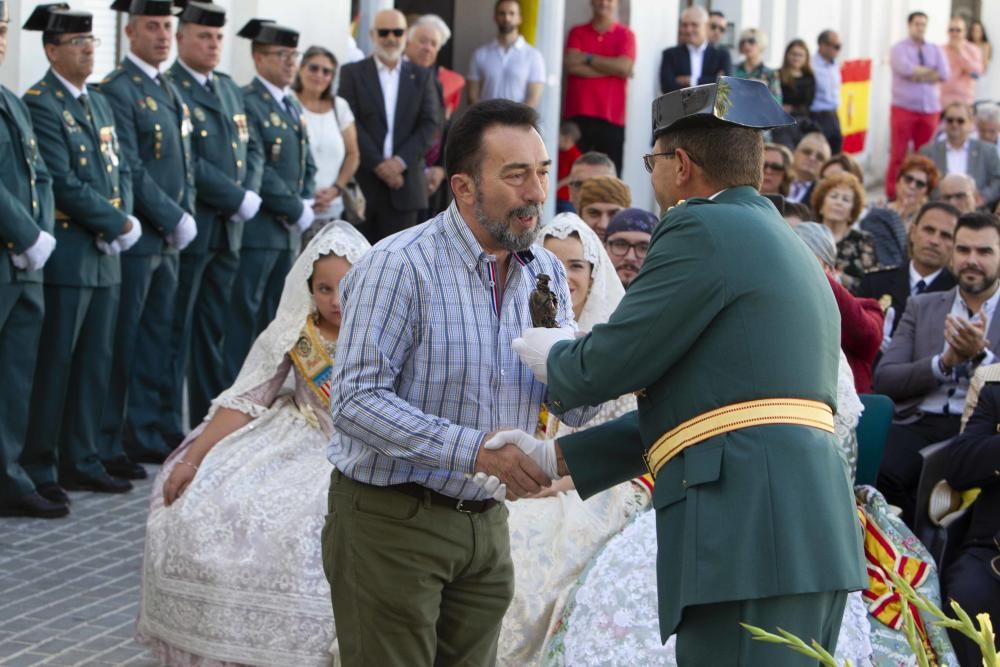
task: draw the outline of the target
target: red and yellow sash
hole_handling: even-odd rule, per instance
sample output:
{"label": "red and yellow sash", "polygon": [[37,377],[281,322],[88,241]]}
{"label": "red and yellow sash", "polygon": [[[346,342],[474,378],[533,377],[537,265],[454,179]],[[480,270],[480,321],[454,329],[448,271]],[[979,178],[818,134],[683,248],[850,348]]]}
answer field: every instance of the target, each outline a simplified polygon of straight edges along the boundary
{"label": "red and yellow sash", "polygon": [[315,394],[320,398],[324,406],[329,407],[332,375],[333,360],[327,353],[324,345],[312,317],[308,317],[298,340],[289,353],[291,359],[294,364]]}

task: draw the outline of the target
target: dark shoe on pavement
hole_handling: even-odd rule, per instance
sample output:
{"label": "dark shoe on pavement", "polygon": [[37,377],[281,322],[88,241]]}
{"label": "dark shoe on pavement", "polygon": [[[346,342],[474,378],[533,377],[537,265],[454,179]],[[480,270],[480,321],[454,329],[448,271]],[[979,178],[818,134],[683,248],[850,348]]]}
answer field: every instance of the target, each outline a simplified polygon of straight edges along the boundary
{"label": "dark shoe on pavement", "polygon": [[147,478],[146,470],[141,466],[134,462],[125,455],[121,455],[112,459],[101,461],[107,473],[113,477],[130,480]]}
{"label": "dark shoe on pavement", "polygon": [[51,502],[58,504],[69,505],[71,501],[65,490],[56,483],[44,483],[36,485],[36,492],[45,499]]}
{"label": "dark shoe on pavement", "polygon": [[0,516],[11,517],[20,517],[43,518],[47,519],[64,517],[69,514],[69,506],[52,502],[35,492],[15,498],[0,505]]}
{"label": "dark shoe on pavement", "polygon": [[127,457],[135,463],[162,464],[170,454],[172,452],[165,450],[128,450]]}
{"label": "dark shoe on pavement", "polygon": [[60,474],[60,485],[67,490],[74,491],[86,491],[115,494],[128,492],[133,489],[132,484],[126,480],[116,478],[107,474],[97,477],[86,477],[74,474],[66,475]]}

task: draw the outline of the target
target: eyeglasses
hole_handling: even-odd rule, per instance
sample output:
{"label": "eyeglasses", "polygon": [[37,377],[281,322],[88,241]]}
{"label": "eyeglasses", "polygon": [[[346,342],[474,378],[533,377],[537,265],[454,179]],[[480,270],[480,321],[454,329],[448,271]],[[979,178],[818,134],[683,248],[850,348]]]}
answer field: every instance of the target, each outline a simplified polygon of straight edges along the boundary
{"label": "eyeglasses", "polygon": [[839,43],[833,43],[827,42],[826,45],[827,46],[832,49],[836,51],[842,50],[841,49],[843,44]]}
{"label": "eyeglasses", "polygon": [[710,29],[717,32],[726,33],[726,26],[723,24],[718,24],[712,23],[714,24],[710,24]]}
{"label": "eyeglasses", "polygon": [[962,117],[949,117],[945,116],[945,122],[948,124],[953,124],[964,125],[966,122],[966,118]]}
{"label": "eyeglasses", "polygon": [[917,187],[919,189],[924,189],[928,187],[928,182],[914,177],[908,174],[903,174],[899,178],[909,185]]}
{"label": "eyeglasses", "polygon": [[766,170],[785,172],[786,168],[784,164],[775,162],[765,162],[762,167]]}
{"label": "eyeglasses", "polygon": [[91,35],[86,35],[84,36],[78,36],[68,39],[56,42],[56,46],[69,45],[79,48],[89,45],[97,49],[101,44],[101,40]]}
{"label": "eyeglasses", "polygon": [[296,50],[278,49],[267,51],[265,55],[271,56],[275,56],[282,60],[289,61],[296,61],[301,55],[301,51]]}
{"label": "eyeglasses", "polygon": [[755,37],[750,37],[739,40],[739,46],[741,47],[746,44],[752,45],[756,45],[757,41]]}
{"label": "eyeglasses", "polygon": [[385,38],[391,35],[397,38],[401,38],[405,33],[405,29],[401,28],[388,29],[382,28],[376,30],[377,35],[381,38]]}
{"label": "eyeglasses", "polygon": [[617,239],[607,242],[608,249],[611,255],[618,257],[624,257],[628,254],[630,250],[634,249],[636,257],[642,259],[647,255],[650,244],[649,242],[630,243],[622,239]]}
{"label": "eyeglasses", "polygon": [[659,157],[663,157],[668,159],[675,156],[676,150],[658,153],[645,154],[643,157],[643,163],[648,173],[652,173],[655,165],[655,158]]}
{"label": "eyeglasses", "polygon": [[332,68],[320,65],[316,63],[309,63],[307,66],[308,71],[314,74],[321,73],[325,76],[332,76],[335,70]]}
{"label": "eyeglasses", "polygon": [[953,28],[949,28],[948,31],[950,33],[960,33],[964,32],[962,28],[958,28],[957,27]]}

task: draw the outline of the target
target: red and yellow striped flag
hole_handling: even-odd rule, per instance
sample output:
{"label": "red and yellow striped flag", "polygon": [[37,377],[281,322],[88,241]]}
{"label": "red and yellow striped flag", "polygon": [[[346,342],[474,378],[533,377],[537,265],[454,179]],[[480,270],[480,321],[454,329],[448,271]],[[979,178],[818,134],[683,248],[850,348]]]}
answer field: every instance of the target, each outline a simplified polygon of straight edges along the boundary
{"label": "red and yellow striped flag", "polygon": [[840,95],[840,106],[838,112],[843,138],[843,152],[856,154],[863,151],[869,122],[869,111],[872,59],[845,60],[841,68],[842,83]]}

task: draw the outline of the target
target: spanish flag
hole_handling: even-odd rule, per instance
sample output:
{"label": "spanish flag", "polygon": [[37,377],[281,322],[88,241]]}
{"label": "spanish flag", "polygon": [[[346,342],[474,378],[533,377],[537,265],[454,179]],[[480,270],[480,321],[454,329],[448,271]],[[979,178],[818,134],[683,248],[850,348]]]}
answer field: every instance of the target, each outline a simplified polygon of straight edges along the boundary
{"label": "spanish flag", "polygon": [[843,152],[856,154],[863,151],[869,122],[869,112],[872,59],[845,60],[841,68],[842,83],[840,94],[840,106],[838,112],[843,138]]}

